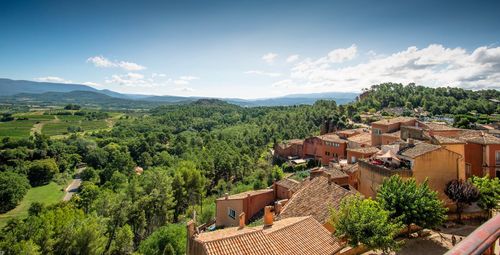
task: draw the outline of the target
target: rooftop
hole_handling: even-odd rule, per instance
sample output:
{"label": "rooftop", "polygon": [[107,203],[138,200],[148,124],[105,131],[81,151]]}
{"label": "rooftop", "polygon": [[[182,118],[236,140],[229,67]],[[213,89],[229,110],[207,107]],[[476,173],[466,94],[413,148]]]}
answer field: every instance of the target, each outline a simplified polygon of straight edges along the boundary
{"label": "rooftop", "polygon": [[351,148],[348,148],[347,151],[350,151],[365,154],[373,154],[378,152],[379,150],[378,148],[370,146],[370,147]]}
{"label": "rooftop", "polygon": [[433,137],[435,141],[436,141],[440,144],[462,144],[466,142],[457,139],[451,137],[447,137],[438,135],[434,135]]}
{"label": "rooftop", "polygon": [[[229,195],[227,199],[237,199],[241,199],[245,198],[249,196],[253,196],[266,193],[269,192],[273,192],[273,189],[263,189],[259,190],[256,190],[248,191],[236,194],[230,195]],[[221,197],[216,200],[224,200],[227,198],[224,197]]]}
{"label": "rooftop", "polygon": [[371,133],[369,132],[364,132],[350,137],[346,139],[349,141],[361,144],[366,144],[371,145]]}
{"label": "rooftop", "polygon": [[290,190],[291,190],[295,189],[299,184],[300,186],[300,182],[293,179],[288,178],[284,178],[284,179],[277,181],[276,184],[286,188]]}
{"label": "rooftop", "polygon": [[497,138],[497,137],[487,133],[483,131],[475,130],[466,130],[462,132],[461,132],[458,138],[459,139],[463,140],[469,143],[475,143],[487,145],[490,144],[500,144],[500,138]]}
{"label": "rooftop", "polygon": [[416,120],[415,118],[411,117],[395,117],[397,118],[385,119],[374,122],[372,122],[372,124],[387,125],[398,123],[408,122],[409,121]]}
{"label": "rooftop", "polygon": [[341,243],[335,238],[319,223],[311,216],[305,217],[293,217],[276,221],[270,226],[245,227],[243,228],[236,227],[228,228],[210,232],[199,233],[194,239],[203,245],[208,254],[221,254],[225,255],[240,254],[287,254],[291,255],[298,254],[333,254],[341,249]]}
{"label": "rooftop", "polygon": [[444,124],[431,122],[422,122],[423,125],[427,128],[431,130],[439,131],[452,130],[461,130],[461,129],[449,126]]}
{"label": "rooftop", "polygon": [[300,139],[291,139],[293,140],[289,140],[283,141],[277,145],[280,146],[281,148],[285,148],[288,147],[292,145],[302,145],[304,141]]}
{"label": "rooftop", "polygon": [[318,136],[317,136],[318,138],[324,141],[335,142],[340,143],[344,143],[347,141],[343,139],[342,139],[337,135],[333,133],[328,133],[330,134],[326,134]]}
{"label": "rooftop", "polygon": [[330,208],[338,208],[341,200],[348,195],[356,194],[355,192],[344,188],[332,182],[330,184],[327,177],[323,175],[316,177],[304,184],[300,190],[298,190],[286,204],[278,217],[282,219],[301,216],[310,215],[315,219],[322,224],[326,223],[329,220]]}
{"label": "rooftop", "polygon": [[416,158],[427,153],[438,149],[442,146],[425,143],[418,143],[418,144],[411,146],[400,151],[399,154],[406,157],[412,158]]}

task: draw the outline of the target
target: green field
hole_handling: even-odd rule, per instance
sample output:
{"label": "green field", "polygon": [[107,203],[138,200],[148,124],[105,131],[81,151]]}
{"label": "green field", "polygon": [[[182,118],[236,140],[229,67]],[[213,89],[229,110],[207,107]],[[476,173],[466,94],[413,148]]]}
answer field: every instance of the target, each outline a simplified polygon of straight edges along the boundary
{"label": "green field", "polygon": [[33,126],[37,121],[35,120],[15,120],[17,121],[1,122],[0,123],[0,138],[6,137],[19,138],[28,137],[30,134],[31,129]]}
{"label": "green field", "polygon": [[59,122],[53,122],[47,123],[43,126],[42,133],[49,136],[62,135],[68,134],[68,127],[74,126],[79,127],[84,131],[90,131],[107,128],[107,122],[104,120],[89,121],[87,120],[76,120],[72,121],[68,120],[61,121]]}
{"label": "green field", "polygon": [[32,188],[29,190],[21,202],[17,207],[10,211],[4,214],[0,214],[0,229],[9,221],[7,220],[17,217],[26,217],[28,214],[28,210],[32,202],[40,202],[46,205],[54,204],[62,200],[64,192],[61,187],[55,183],[50,183],[50,184],[43,186]]}

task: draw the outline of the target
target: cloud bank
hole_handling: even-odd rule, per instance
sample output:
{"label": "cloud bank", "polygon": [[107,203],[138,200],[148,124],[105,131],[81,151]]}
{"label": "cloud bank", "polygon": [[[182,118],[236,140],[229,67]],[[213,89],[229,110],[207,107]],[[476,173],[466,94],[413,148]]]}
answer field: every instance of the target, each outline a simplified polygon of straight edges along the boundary
{"label": "cloud bank", "polygon": [[146,67],[132,62],[124,61],[112,61],[102,56],[92,56],[94,57],[89,57],[86,62],[91,63],[95,66],[101,68],[119,68],[123,69],[127,71],[140,71],[146,69]]}
{"label": "cloud bank", "polygon": [[349,61],[355,59],[358,55],[356,44],[346,48],[335,49],[329,52],[326,56],[316,59],[307,58],[294,65],[290,71],[290,78],[275,83],[274,87],[301,88],[313,87],[331,91],[358,91],[371,85],[386,82],[408,83],[413,82],[419,85],[434,87],[443,86],[461,87],[468,89],[481,89],[485,88],[500,89],[500,47],[481,46],[470,52],[462,48],[447,48],[439,44],[432,44],[424,48],[420,49],[414,46],[409,47],[405,50],[385,56],[369,51],[369,58],[361,63],[349,65]]}

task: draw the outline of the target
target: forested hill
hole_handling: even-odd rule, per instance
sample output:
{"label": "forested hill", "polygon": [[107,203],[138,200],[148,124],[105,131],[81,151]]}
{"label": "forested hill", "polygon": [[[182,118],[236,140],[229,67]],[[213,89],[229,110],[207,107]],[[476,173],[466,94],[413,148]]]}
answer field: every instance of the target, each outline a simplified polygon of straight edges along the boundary
{"label": "forested hill", "polygon": [[481,90],[477,91],[461,89],[462,88],[447,87],[431,88],[412,84],[404,85],[396,83],[382,83],[384,84],[374,85],[359,96],[360,100],[355,103],[356,109],[364,111],[369,111],[370,109],[381,110],[386,107],[403,107],[407,109],[412,109],[420,107],[434,115],[445,114],[464,114],[474,112],[481,114],[491,114],[500,112],[500,104],[497,103],[500,101],[500,91],[494,90]]}

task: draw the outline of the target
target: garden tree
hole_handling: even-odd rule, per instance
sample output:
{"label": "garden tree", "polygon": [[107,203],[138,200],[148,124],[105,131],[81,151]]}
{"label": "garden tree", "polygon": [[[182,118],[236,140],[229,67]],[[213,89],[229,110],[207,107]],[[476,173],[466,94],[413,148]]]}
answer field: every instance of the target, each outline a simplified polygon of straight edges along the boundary
{"label": "garden tree", "polygon": [[445,187],[444,192],[456,205],[456,211],[458,215],[458,222],[461,222],[461,216],[465,205],[470,204],[478,200],[479,196],[479,191],[473,184],[468,181],[460,180],[453,180],[448,182]]}
{"label": "garden tree", "polygon": [[411,178],[404,180],[398,175],[394,175],[389,178],[386,178],[380,187],[377,192],[377,200],[385,210],[389,211],[391,218],[400,220],[406,226],[410,235],[410,226],[413,224],[425,228],[432,228],[442,223],[446,218],[446,212],[447,210],[439,199],[436,192],[430,189],[426,181],[419,185],[416,183],[415,179]]}
{"label": "garden tree", "polygon": [[36,216],[43,212],[43,211],[45,208],[44,204],[40,202],[32,202],[28,210],[28,215],[31,216]]}
{"label": "garden tree", "polygon": [[479,197],[478,204],[481,208],[488,211],[491,218],[491,210],[498,207],[500,202],[500,181],[498,177],[492,178],[488,176],[481,177],[473,176],[470,181],[472,182],[474,186],[478,188],[480,193]]}
{"label": "garden tree", "polygon": [[38,186],[48,184],[53,178],[55,174],[59,172],[58,167],[54,159],[50,158],[48,159],[36,160],[31,163],[28,170],[28,178],[32,186]]}
{"label": "garden tree", "polygon": [[335,230],[335,235],[341,238],[346,238],[351,246],[355,247],[361,244],[370,249],[379,249],[385,252],[393,251],[399,248],[398,242],[394,239],[401,229],[402,225],[389,217],[389,212],[383,209],[378,202],[355,195],[346,197],[342,200],[338,210],[332,210],[330,219],[334,226]]}
{"label": "garden tree", "polygon": [[141,243],[139,247],[139,252],[145,255],[166,254],[185,254],[186,250],[186,235],[187,235],[185,226],[182,224],[168,224],[162,227],[157,230]]}
{"label": "garden tree", "polygon": [[30,186],[28,180],[24,176],[17,174],[13,172],[0,172],[0,213],[6,212],[16,207],[26,194]]}
{"label": "garden tree", "polygon": [[92,167],[86,167],[85,170],[84,168],[80,174],[80,178],[83,180],[81,181],[87,181],[91,182],[96,183],[99,181],[99,177],[97,171]]}

